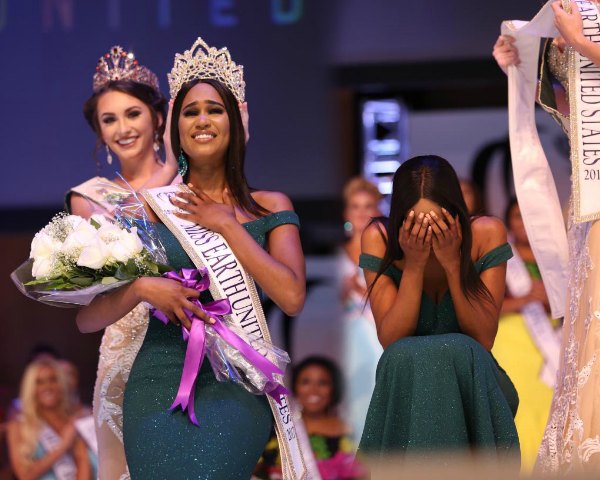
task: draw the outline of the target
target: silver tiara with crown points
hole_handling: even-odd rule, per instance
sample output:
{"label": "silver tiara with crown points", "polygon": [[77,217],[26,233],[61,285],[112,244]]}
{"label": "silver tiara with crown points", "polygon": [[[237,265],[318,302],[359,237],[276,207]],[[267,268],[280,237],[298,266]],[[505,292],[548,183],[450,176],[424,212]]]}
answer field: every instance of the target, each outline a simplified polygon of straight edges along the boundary
{"label": "silver tiara with crown points", "polygon": [[181,54],[176,54],[173,68],[167,76],[168,80],[171,98],[175,99],[184,84],[192,80],[201,79],[214,79],[224,84],[233,94],[239,103],[243,103],[245,99],[245,83],[243,77],[243,66],[237,64],[233,61],[227,48],[218,49],[214,47],[209,47],[202,38],[198,37],[190,49]]}
{"label": "silver tiara with crown points", "polygon": [[158,78],[152,71],[145,67],[140,65],[132,52],[126,52],[121,46],[113,46],[109,51],[99,59],[96,68],[96,72],[93,77],[93,91],[97,92],[111,81],[127,80],[147,85],[158,91],[159,87]]}

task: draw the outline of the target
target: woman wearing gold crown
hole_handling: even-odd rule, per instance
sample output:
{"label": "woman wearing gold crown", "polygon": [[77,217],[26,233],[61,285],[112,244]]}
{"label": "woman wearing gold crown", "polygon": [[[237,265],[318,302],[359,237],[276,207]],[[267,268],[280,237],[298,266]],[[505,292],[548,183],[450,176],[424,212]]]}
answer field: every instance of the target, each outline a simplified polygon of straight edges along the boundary
{"label": "woman wearing gold crown", "polygon": [[177,55],[169,80],[171,96],[174,102],[171,129],[172,149],[178,160],[180,173],[189,186],[181,185],[145,191],[144,196],[162,222],[157,227],[172,268],[207,268],[210,281],[210,295],[188,288],[169,278],[143,278],[94,301],[79,312],[77,321],[82,331],[95,331],[110,325],[141,302],[148,302],[171,321],[166,327],[151,316],[146,335],[129,376],[124,403],[124,436],[126,455],[132,478],[249,478],[269,436],[273,421],[282,445],[285,478],[306,478],[306,469],[286,394],[274,398],[253,394],[233,382],[218,382],[207,361],[203,363],[189,399],[195,415],[193,424],[182,412],[167,409],[177,397],[182,368],[187,360],[180,325],[193,333],[194,329],[185,310],[209,324],[215,321],[191,300],[200,297],[203,305],[207,300],[226,297],[230,301],[232,325],[268,342],[269,336],[255,283],[288,314],[297,314],[303,306],[305,291],[305,271],[298,230],[298,219],[288,198],[281,193],[253,190],[248,187],[243,168],[245,148],[244,131],[238,103],[244,101],[243,69],[232,61],[227,50],[209,47],[199,38],[183,55]]}
{"label": "woman wearing gold crown", "polygon": [[[509,115],[513,168],[516,174],[515,184],[526,229],[543,276],[550,303],[559,298],[564,310],[564,318],[560,360],[553,401],[537,461],[537,468],[543,472],[557,473],[600,472],[600,293],[600,198],[597,192],[600,175],[596,166],[598,151],[590,145],[597,145],[598,126],[597,93],[600,89],[600,45],[597,33],[598,2],[581,0],[564,2],[548,2],[531,22],[503,22],[503,33],[496,42],[493,54],[498,64],[509,76]],[[565,235],[552,177],[535,130],[534,100],[557,119],[569,137],[573,172],[568,231]],[[539,214],[539,209],[554,205],[554,214]],[[538,57],[541,36],[543,39],[540,63]],[[538,209],[538,215],[530,215]]]}
{"label": "woman wearing gold crown", "polygon": [[[117,198],[130,188],[138,189],[169,184],[177,173],[176,159],[167,153],[167,161],[163,163],[158,154],[165,128],[166,100],[160,91],[156,75],[144,66],[139,65],[133,54],[125,51],[120,46],[115,46],[99,59],[93,79],[93,94],[84,105],[84,117],[97,135],[97,145],[105,148],[109,166],[115,156],[122,176],[111,180],[96,176],[71,189],[67,194],[65,204],[68,211],[86,218],[96,213],[111,217],[117,205],[111,199]],[[131,367],[142,342],[148,323],[148,308],[139,303],[116,322],[105,329],[100,348],[100,356],[94,393],[94,412],[99,462],[99,475],[101,479],[116,479],[123,480],[129,478],[124,452],[122,427],[123,421],[122,413],[123,393]],[[123,178],[130,184],[125,185]]]}

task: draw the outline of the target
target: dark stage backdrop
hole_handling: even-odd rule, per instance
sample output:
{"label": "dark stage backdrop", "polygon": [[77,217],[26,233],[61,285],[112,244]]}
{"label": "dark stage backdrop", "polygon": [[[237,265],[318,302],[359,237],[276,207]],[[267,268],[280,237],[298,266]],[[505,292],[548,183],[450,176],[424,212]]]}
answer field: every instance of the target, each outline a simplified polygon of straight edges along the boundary
{"label": "dark stage backdrop", "polygon": [[[59,206],[65,190],[97,173],[93,153],[95,139],[82,117],[81,106],[91,92],[91,79],[97,58],[116,43],[135,51],[140,61],[158,73],[163,92],[167,93],[166,74],[170,69],[174,54],[188,48],[199,34],[212,45],[229,47],[235,60],[245,66],[252,135],[248,155],[248,173],[253,186],[283,190],[297,199],[334,197],[347,171],[335,150],[341,142],[352,142],[350,138],[341,139],[335,126],[345,119],[336,118],[329,89],[329,67],[336,65],[365,65],[381,62],[399,65],[409,61],[476,58],[489,59],[502,18],[530,18],[543,2],[535,0],[505,0],[501,2],[466,0],[415,2],[392,0],[173,0],[0,0],[0,156],[6,181],[0,191],[0,208]],[[102,174],[112,175],[101,153]],[[385,77],[375,82],[386,85]]]}
{"label": "dark stage backdrop", "polygon": [[[316,0],[99,0],[95,1],[63,0],[0,0],[0,153],[4,180],[0,195],[0,208],[60,205],[67,189],[96,174],[93,153],[95,138],[82,116],[82,104],[91,93],[91,83],[97,59],[116,43],[133,50],[140,61],[158,74],[163,92],[168,93],[166,74],[171,68],[175,52],[183,52],[200,34],[211,46],[228,46],[235,61],[245,66],[251,133],[247,163],[251,184],[261,188],[282,190],[297,198],[327,195],[337,183],[335,162],[331,161],[328,83],[326,65],[327,26],[331,24],[333,2]],[[101,173],[112,176],[101,151],[99,157],[104,167]]]}
{"label": "dark stage backdrop", "polygon": [[337,64],[357,64],[378,62],[395,63],[418,61],[468,59],[473,58],[490,59],[493,45],[500,32],[500,23],[507,19],[530,20],[546,1],[542,0],[508,0],[494,1],[472,0],[367,0],[343,0],[336,11],[332,49],[332,59]]}

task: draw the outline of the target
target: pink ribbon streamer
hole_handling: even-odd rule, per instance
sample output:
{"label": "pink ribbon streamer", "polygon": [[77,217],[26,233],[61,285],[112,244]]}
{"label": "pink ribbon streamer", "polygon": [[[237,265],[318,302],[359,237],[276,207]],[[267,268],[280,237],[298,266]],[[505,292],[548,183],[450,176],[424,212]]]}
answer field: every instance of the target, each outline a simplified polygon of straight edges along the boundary
{"label": "pink ribbon streamer", "polygon": [[[206,327],[210,326],[230,345],[235,348],[254,366],[265,375],[268,380],[263,391],[281,405],[281,395],[287,394],[288,390],[273,377],[274,373],[283,375],[283,371],[259,353],[240,337],[226,326],[221,317],[232,312],[229,299],[223,299],[203,304],[197,299],[188,299],[215,320],[214,324],[208,325],[188,310],[183,311],[192,323],[189,331],[182,325],[183,340],[188,342],[179,388],[175,400],[168,410],[173,410],[180,406],[183,412],[187,410],[189,419],[194,425],[199,426],[194,408],[194,393],[197,377],[205,356]],[[191,288],[201,292],[209,289],[210,279],[206,268],[197,269],[183,268],[179,274],[174,271],[166,273],[164,277],[177,281],[187,288]],[[166,325],[170,322],[164,312],[153,308],[150,313]]]}

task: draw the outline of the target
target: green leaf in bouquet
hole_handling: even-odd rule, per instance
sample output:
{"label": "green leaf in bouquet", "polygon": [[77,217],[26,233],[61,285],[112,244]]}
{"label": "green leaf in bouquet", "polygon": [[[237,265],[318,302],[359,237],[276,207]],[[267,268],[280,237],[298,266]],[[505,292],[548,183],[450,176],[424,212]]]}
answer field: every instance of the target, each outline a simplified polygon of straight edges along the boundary
{"label": "green leaf in bouquet", "polygon": [[109,285],[117,282],[120,281],[120,280],[114,277],[105,277],[101,279],[101,284],[105,285]]}
{"label": "green leaf in bouquet", "polygon": [[120,266],[116,271],[113,276],[119,280],[128,280],[133,278],[137,278],[137,268],[134,264],[132,269],[129,262]]}
{"label": "green leaf in bouquet", "polygon": [[41,290],[68,290],[75,289],[79,288],[79,286],[62,277],[57,279],[47,280],[37,280],[28,282],[23,285],[30,286],[41,286]]}
{"label": "green leaf in bouquet", "polygon": [[102,274],[102,270],[98,270],[87,267],[79,266],[74,267],[68,276],[69,279],[74,278],[85,278],[100,279],[105,276],[110,276],[110,274]]}
{"label": "green leaf in bouquet", "polygon": [[39,280],[34,280],[24,283],[24,285],[29,286],[39,285],[46,284],[53,282],[56,282],[56,280],[38,279]]}
{"label": "green leaf in bouquet", "polygon": [[87,277],[75,277],[69,278],[69,282],[77,286],[81,287],[85,287],[90,286],[94,282],[94,278],[93,277],[89,277],[85,276]]}
{"label": "green leaf in bouquet", "polygon": [[134,259],[129,259],[125,266],[126,271],[132,276],[139,276],[140,272],[140,270],[139,266]]}
{"label": "green leaf in bouquet", "polygon": [[62,282],[58,283],[54,283],[51,287],[46,289],[50,290],[76,290],[80,288],[82,288],[81,287],[75,284],[68,282]]}
{"label": "green leaf in bouquet", "polygon": [[102,226],[97,221],[90,217],[89,222],[92,226],[98,230]]}
{"label": "green leaf in bouquet", "polygon": [[143,270],[146,276],[158,276],[158,268],[157,266],[153,264],[148,262],[149,263],[144,263],[144,267]]}
{"label": "green leaf in bouquet", "polygon": [[156,266],[157,264],[159,274],[163,275],[161,274],[167,273],[174,270],[172,267],[166,264],[157,263]]}

